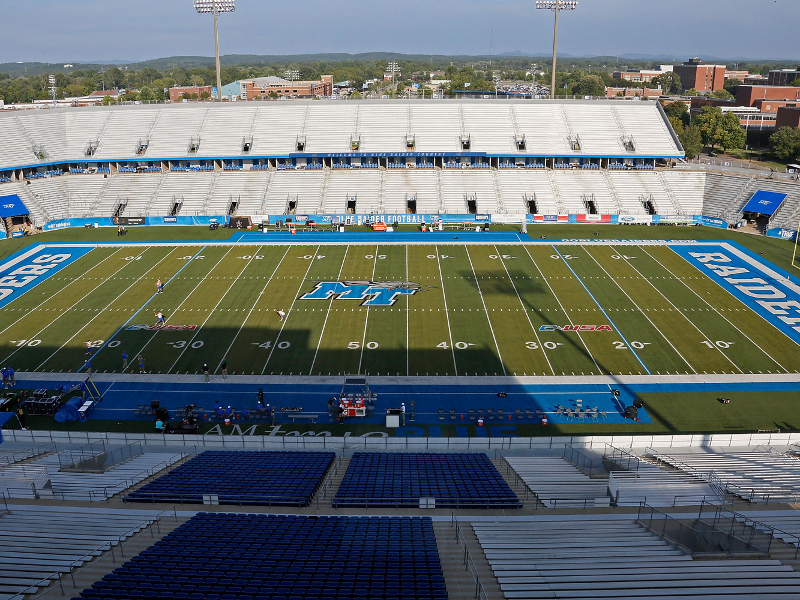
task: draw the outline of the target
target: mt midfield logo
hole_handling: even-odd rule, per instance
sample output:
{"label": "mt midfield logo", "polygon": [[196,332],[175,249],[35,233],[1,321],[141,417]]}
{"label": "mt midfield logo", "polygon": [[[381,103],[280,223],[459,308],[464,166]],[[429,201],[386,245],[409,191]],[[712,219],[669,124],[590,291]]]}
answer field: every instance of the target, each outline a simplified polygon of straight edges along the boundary
{"label": "mt midfield logo", "polygon": [[384,281],[380,282],[368,281],[345,281],[343,282],[318,282],[312,291],[302,296],[300,300],[327,300],[333,298],[337,300],[361,300],[360,306],[392,306],[400,295],[411,296],[422,290],[421,284],[404,281]]}

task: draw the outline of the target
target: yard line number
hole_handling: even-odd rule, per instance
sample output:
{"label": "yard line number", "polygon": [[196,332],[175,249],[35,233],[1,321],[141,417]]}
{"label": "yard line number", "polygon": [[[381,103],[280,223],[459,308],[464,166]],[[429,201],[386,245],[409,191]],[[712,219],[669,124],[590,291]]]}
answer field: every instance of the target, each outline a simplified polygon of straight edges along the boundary
{"label": "yard line number", "polygon": [[[644,349],[647,345],[651,345],[651,343],[647,342],[634,341],[630,342],[630,347],[637,349]],[[624,342],[620,341],[613,342],[616,349],[621,350],[625,350],[629,348]]]}

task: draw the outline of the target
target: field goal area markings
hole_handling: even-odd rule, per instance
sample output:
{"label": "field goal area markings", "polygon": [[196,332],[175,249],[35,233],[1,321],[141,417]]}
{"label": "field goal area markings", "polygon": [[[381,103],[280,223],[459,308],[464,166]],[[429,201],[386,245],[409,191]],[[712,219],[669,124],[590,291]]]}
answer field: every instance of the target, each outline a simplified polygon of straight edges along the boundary
{"label": "field goal area markings", "polygon": [[[709,303],[706,299],[701,296],[690,286],[680,278],[676,276],[673,272],[654,256],[642,248],[650,257],[677,280],[727,322],[733,328],[745,337],[754,346],[774,362],[788,373],[792,372],[782,364],[755,342],[743,331],[733,323],[715,307]],[[684,262],[703,275],[705,279],[713,282],[713,280],[707,276],[694,265],[684,260]],[[723,288],[721,288],[728,296],[732,297],[746,308],[748,308],[741,299],[731,294]],[[673,253],[675,252],[670,248]]]}
{"label": "field goal area markings", "polygon": [[536,343],[541,350],[552,373],[555,377],[555,372],[550,361],[545,348],[542,344],[537,332],[532,322],[528,311],[521,297],[504,261],[503,256],[498,247],[494,245],[496,254],[499,258],[502,265],[519,301],[527,320],[536,339]]}
{"label": "field goal area markings", "polygon": [[[240,272],[234,279],[226,291],[222,295],[214,307],[210,310],[208,315],[200,326],[198,327],[189,341],[181,350],[179,354],[167,372],[170,372],[176,366],[187,350],[191,347],[197,336],[201,333],[202,329],[228,294],[239,280],[239,278],[252,262],[257,254],[263,248],[263,244],[256,252],[252,254],[250,258]],[[227,257],[229,252],[225,254],[223,258]],[[214,269],[219,264],[218,262]]]}
{"label": "field goal area markings", "polygon": [[[120,297],[126,293],[134,286],[139,283],[154,269],[177,250],[173,249],[149,268],[142,276],[136,279],[126,288],[122,291],[110,302],[85,324],[46,359],[34,370],[37,370],[43,366],[90,325],[93,321],[99,317],[114,303],[118,301]],[[139,256],[143,256],[148,248],[146,248]],[[85,365],[81,365],[78,370],[79,373]],[[136,261],[129,261],[128,264],[132,264]]]}
{"label": "field goal area markings", "polygon": [[[0,331],[0,336],[26,317],[32,314],[41,307],[51,301],[59,294],[74,284],[79,282],[91,271],[101,265],[117,252],[112,252],[109,256],[90,266],[81,274],[65,285],[60,289],[31,309],[26,311],[23,315]],[[4,270],[7,271],[9,267],[6,263],[3,263]],[[25,294],[16,299],[18,300],[23,298]],[[41,246],[34,246],[35,249]],[[89,256],[89,253],[83,256]]]}
{"label": "field goal area markings", "polygon": [[214,371],[214,375],[220,368],[223,360],[227,357],[240,334],[262,297],[270,283],[272,282],[278,270],[279,269],[292,246],[289,245],[278,263],[259,294],[241,324],[238,330],[219,363]]}
{"label": "field goal area markings", "polygon": [[620,336],[640,364],[649,376],[651,373],[638,354],[615,324],[603,307],[589,290],[581,279],[577,275],[568,262],[563,256],[555,245],[550,246],[553,248],[576,279],[595,303]]}
{"label": "field goal area markings", "polygon": [[[574,323],[564,307],[560,299],[555,292],[544,274],[526,247],[525,250],[531,262],[538,272],[547,286],[554,299],[555,299],[570,325],[574,325]],[[576,332],[588,355],[592,360],[598,370],[598,374],[602,376],[604,372],[597,362],[593,354],[588,347],[579,330]]]}
{"label": "field goal area markings", "polygon": [[[331,294],[329,305],[325,315],[325,317],[320,335],[315,351],[309,371],[309,377],[313,372],[313,370],[323,338],[328,318],[329,318],[335,296],[335,294]],[[345,248],[345,252],[343,256],[339,271],[337,280],[340,281],[349,250],[351,246],[348,244]],[[309,269],[310,271],[310,264]]]}
{"label": "field goal area markings", "polygon": [[[649,285],[681,315],[689,323],[707,340],[710,340],[710,337],[682,311],[660,290],[648,279],[644,277],[640,271],[612,246],[612,250],[622,257],[623,260],[636,272],[640,279],[644,280]],[[714,343],[714,348],[735,368],[741,373],[745,372],[737,364],[718,347]],[[688,362],[683,356],[678,353],[684,361]],[[659,330],[662,336],[667,337]],[[696,369],[692,369],[696,374]]]}
{"label": "field goal area markings", "polygon": [[[42,333],[64,316],[70,313],[70,311],[82,301],[93,293],[97,288],[93,288],[85,294],[69,307],[59,313],[60,314],[50,321],[36,333],[32,336],[34,340]],[[16,354],[19,350],[26,346],[19,346],[10,354],[2,359],[4,363],[6,361]],[[123,249],[121,248],[117,252],[113,253],[108,257],[93,267],[94,268],[98,267],[117,254]],[[109,278],[115,275],[134,261],[125,261],[127,262],[110,275]],[[142,255],[146,250],[146,249],[142,250]]]}
{"label": "field goal area markings", "polygon": [[[667,343],[684,362],[696,375],[697,371],[693,366],[680,352],[663,332],[637,304],[619,282],[610,275],[610,274],[588,250],[584,248],[586,253],[605,274],[640,312],[645,317],[652,327]],[[649,284],[665,299],[669,302],[667,298],[648,281]],[[626,260],[624,261],[642,277],[638,270]],[[613,246],[611,246],[612,250],[619,256],[623,256]],[[708,337],[693,324],[689,321],[704,337]],[[687,317],[679,311],[678,312],[688,321]],[[677,309],[673,304],[673,307]]]}

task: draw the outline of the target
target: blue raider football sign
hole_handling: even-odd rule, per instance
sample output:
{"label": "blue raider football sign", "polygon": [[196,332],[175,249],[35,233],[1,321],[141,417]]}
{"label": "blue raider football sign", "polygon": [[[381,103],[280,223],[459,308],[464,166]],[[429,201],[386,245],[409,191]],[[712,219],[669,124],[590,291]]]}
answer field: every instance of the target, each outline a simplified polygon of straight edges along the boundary
{"label": "blue raider football sign", "polygon": [[327,300],[333,298],[339,300],[360,300],[362,306],[392,306],[401,295],[412,296],[421,290],[421,285],[417,283],[401,281],[385,281],[381,282],[367,281],[345,281],[343,282],[318,282],[312,291],[301,296],[301,300]]}

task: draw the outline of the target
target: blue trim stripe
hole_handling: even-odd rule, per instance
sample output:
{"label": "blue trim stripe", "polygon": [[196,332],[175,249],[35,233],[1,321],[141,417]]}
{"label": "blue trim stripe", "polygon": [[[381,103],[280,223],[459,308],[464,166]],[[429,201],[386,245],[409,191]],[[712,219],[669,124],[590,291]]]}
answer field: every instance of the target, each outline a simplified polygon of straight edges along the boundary
{"label": "blue trim stripe", "polygon": [[552,247],[585,290],[620,336],[626,345],[636,358],[637,360],[648,375],[651,373],[637,353],[624,336],[619,328],[615,324],[608,314],[586,286],[581,279],[575,272],[554,244]]}

